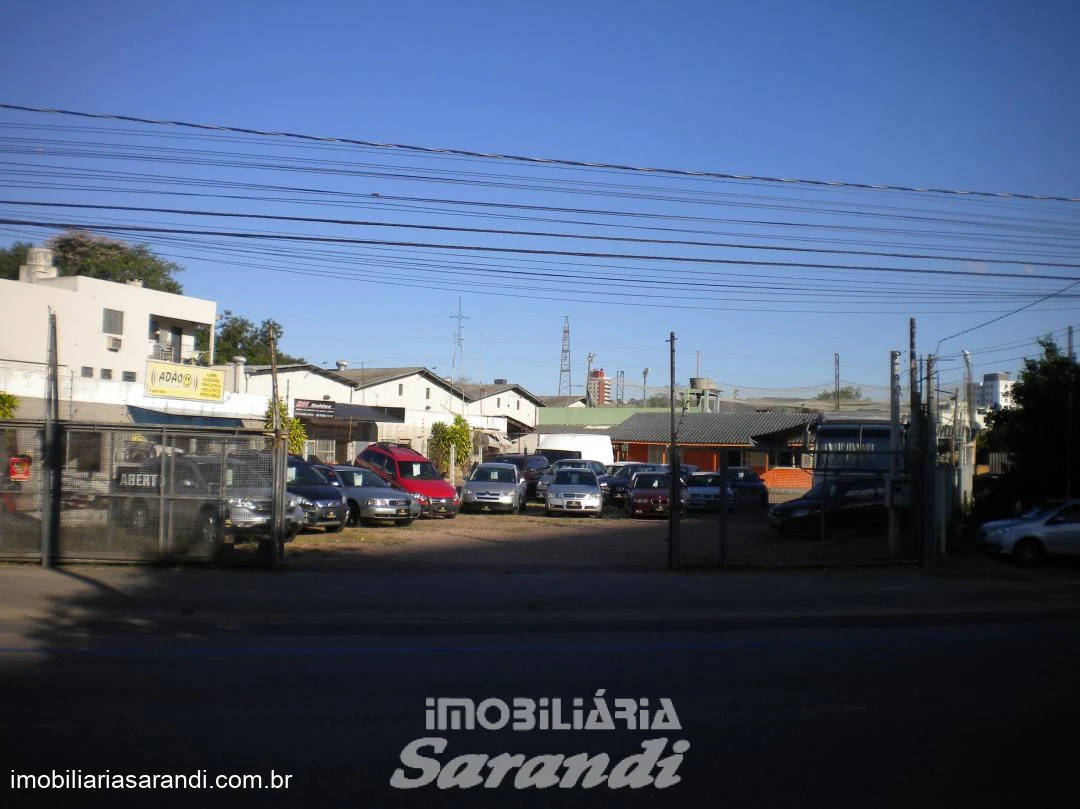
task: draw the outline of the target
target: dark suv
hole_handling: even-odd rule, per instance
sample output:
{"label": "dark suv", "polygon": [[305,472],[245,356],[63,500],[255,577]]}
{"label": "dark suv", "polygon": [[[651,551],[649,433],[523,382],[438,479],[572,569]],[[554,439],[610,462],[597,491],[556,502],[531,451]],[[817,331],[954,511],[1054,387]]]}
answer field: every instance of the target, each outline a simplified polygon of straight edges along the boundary
{"label": "dark suv", "polygon": [[368,446],[356,457],[356,465],[372,469],[392,487],[408,492],[420,502],[422,517],[442,516],[451,519],[457,516],[460,503],[458,493],[436,469],[430,460],[412,448],[402,445],[379,442]]}
{"label": "dark suv", "polygon": [[885,499],[885,480],[878,476],[841,476],[829,478],[816,485],[799,498],[775,505],[769,511],[770,526],[784,536],[802,536],[827,538],[836,530],[881,530],[887,526],[888,514]]}
{"label": "dark suv", "polygon": [[550,465],[550,461],[545,455],[535,454],[501,454],[486,459],[486,462],[511,463],[518,467],[527,482],[526,498],[532,499],[537,497],[537,481]]}

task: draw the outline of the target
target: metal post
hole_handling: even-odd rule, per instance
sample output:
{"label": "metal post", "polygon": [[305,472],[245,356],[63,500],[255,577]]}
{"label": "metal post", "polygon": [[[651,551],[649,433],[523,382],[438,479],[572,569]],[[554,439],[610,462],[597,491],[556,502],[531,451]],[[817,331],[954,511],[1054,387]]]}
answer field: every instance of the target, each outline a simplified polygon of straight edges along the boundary
{"label": "metal post", "polygon": [[719,542],[719,566],[721,570],[726,570],[726,565],[729,534],[728,508],[727,501],[728,474],[727,449],[722,447],[720,453],[720,464],[719,469],[721,480],[724,486],[724,501],[721,511]]}
{"label": "metal post", "polygon": [[680,533],[679,510],[680,501],[679,460],[677,450],[677,443],[675,413],[675,332],[670,332],[670,379],[669,398],[670,420],[670,448],[669,455],[671,474],[671,482],[669,496],[669,568],[676,569],[680,563]]}
{"label": "metal post", "polygon": [[276,568],[283,562],[285,533],[284,529],[286,500],[287,445],[284,434],[280,410],[276,358],[276,337],[275,330],[272,325],[269,329],[269,344],[271,357],[272,389],[273,446],[271,462],[273,488],[272,492],[273,514],[272,518],[271,545],[268,562],[270,568]]}
{"label": "metal post", "polygon": [[48,318],[47,351],[46,418],[44,438],[41,515],[42,513],[41,566],[48,569],[54,565],[59,527],[59,515],[61,499],[61,465],[59,438],[58,359],[57,350],[56,316],[50,307]]}
{"label": "metal post", "polygon": [[895,501],[895,497],[900,470],[900,403],[901,389],[899,364],[900,352],[895,350],[890,353],[890,454],[888,492],[888,548],[890,556],[898,555],[900,548],[899,513]]}
{"label": "metal post", "polygon": [[934,566],[936,559],[935,539],[937,488],[936,481],[937,431],[936,408],[935,355],[926,356],[925,398],[926,404],[925,409],[926,415],[924,421],[922,487],[923,505],[921,514],[922,530],[922,564],[926,567]]}

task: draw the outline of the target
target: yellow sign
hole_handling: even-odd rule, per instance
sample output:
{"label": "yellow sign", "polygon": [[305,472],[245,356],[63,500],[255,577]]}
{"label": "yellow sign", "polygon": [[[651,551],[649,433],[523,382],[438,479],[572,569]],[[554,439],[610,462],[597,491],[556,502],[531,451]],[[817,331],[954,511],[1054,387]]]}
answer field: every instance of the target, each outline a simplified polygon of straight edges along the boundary
{"label": "yellow sign", "polygon": [[223,402],[225,375],[224,371],[208,369],[204,367],[148,360],[145,378],[145,391],[147,396],[219,402]]}

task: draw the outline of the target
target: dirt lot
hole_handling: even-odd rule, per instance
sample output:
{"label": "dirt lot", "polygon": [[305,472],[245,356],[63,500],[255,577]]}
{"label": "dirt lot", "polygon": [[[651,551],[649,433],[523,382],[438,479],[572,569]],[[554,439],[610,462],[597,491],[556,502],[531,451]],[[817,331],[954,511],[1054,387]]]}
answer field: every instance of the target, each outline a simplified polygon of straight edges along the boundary
{"label": "dirt lot", "polygon": [[[340,534],[304,533],[287,547],[287,565],[303,568],[402,569],[596,569],[625,570],[664,569],[668,567],[667,519],[630,519],[618,510],[606,510],[604,518],[544,516],[541,505],[531,503],[524,515],[463,514],[453,519],[423,519],[407,527],[379,526],[348,528]],[[887,560],[885,537],[838,537],[827,543],[782,539],[768,528],[766,508],[745,506],[730,516],[726,561],[733,565],[841,564]],[[682,566],[706,568],[718,566],[720,543],[720,514],[688,516],[681,521]]]}

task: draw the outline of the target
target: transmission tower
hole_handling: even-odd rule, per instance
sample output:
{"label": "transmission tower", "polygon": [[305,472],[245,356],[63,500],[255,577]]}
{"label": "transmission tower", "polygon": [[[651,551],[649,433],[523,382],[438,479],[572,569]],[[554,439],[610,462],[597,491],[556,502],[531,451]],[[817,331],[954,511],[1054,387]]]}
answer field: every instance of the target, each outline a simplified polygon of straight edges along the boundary
{"label": "transmission tower", "polygon": [[562,339],[558,395],[572,395],[571,376],[570,329],[569,320],[569,316],[564,316],[564,321]]}

